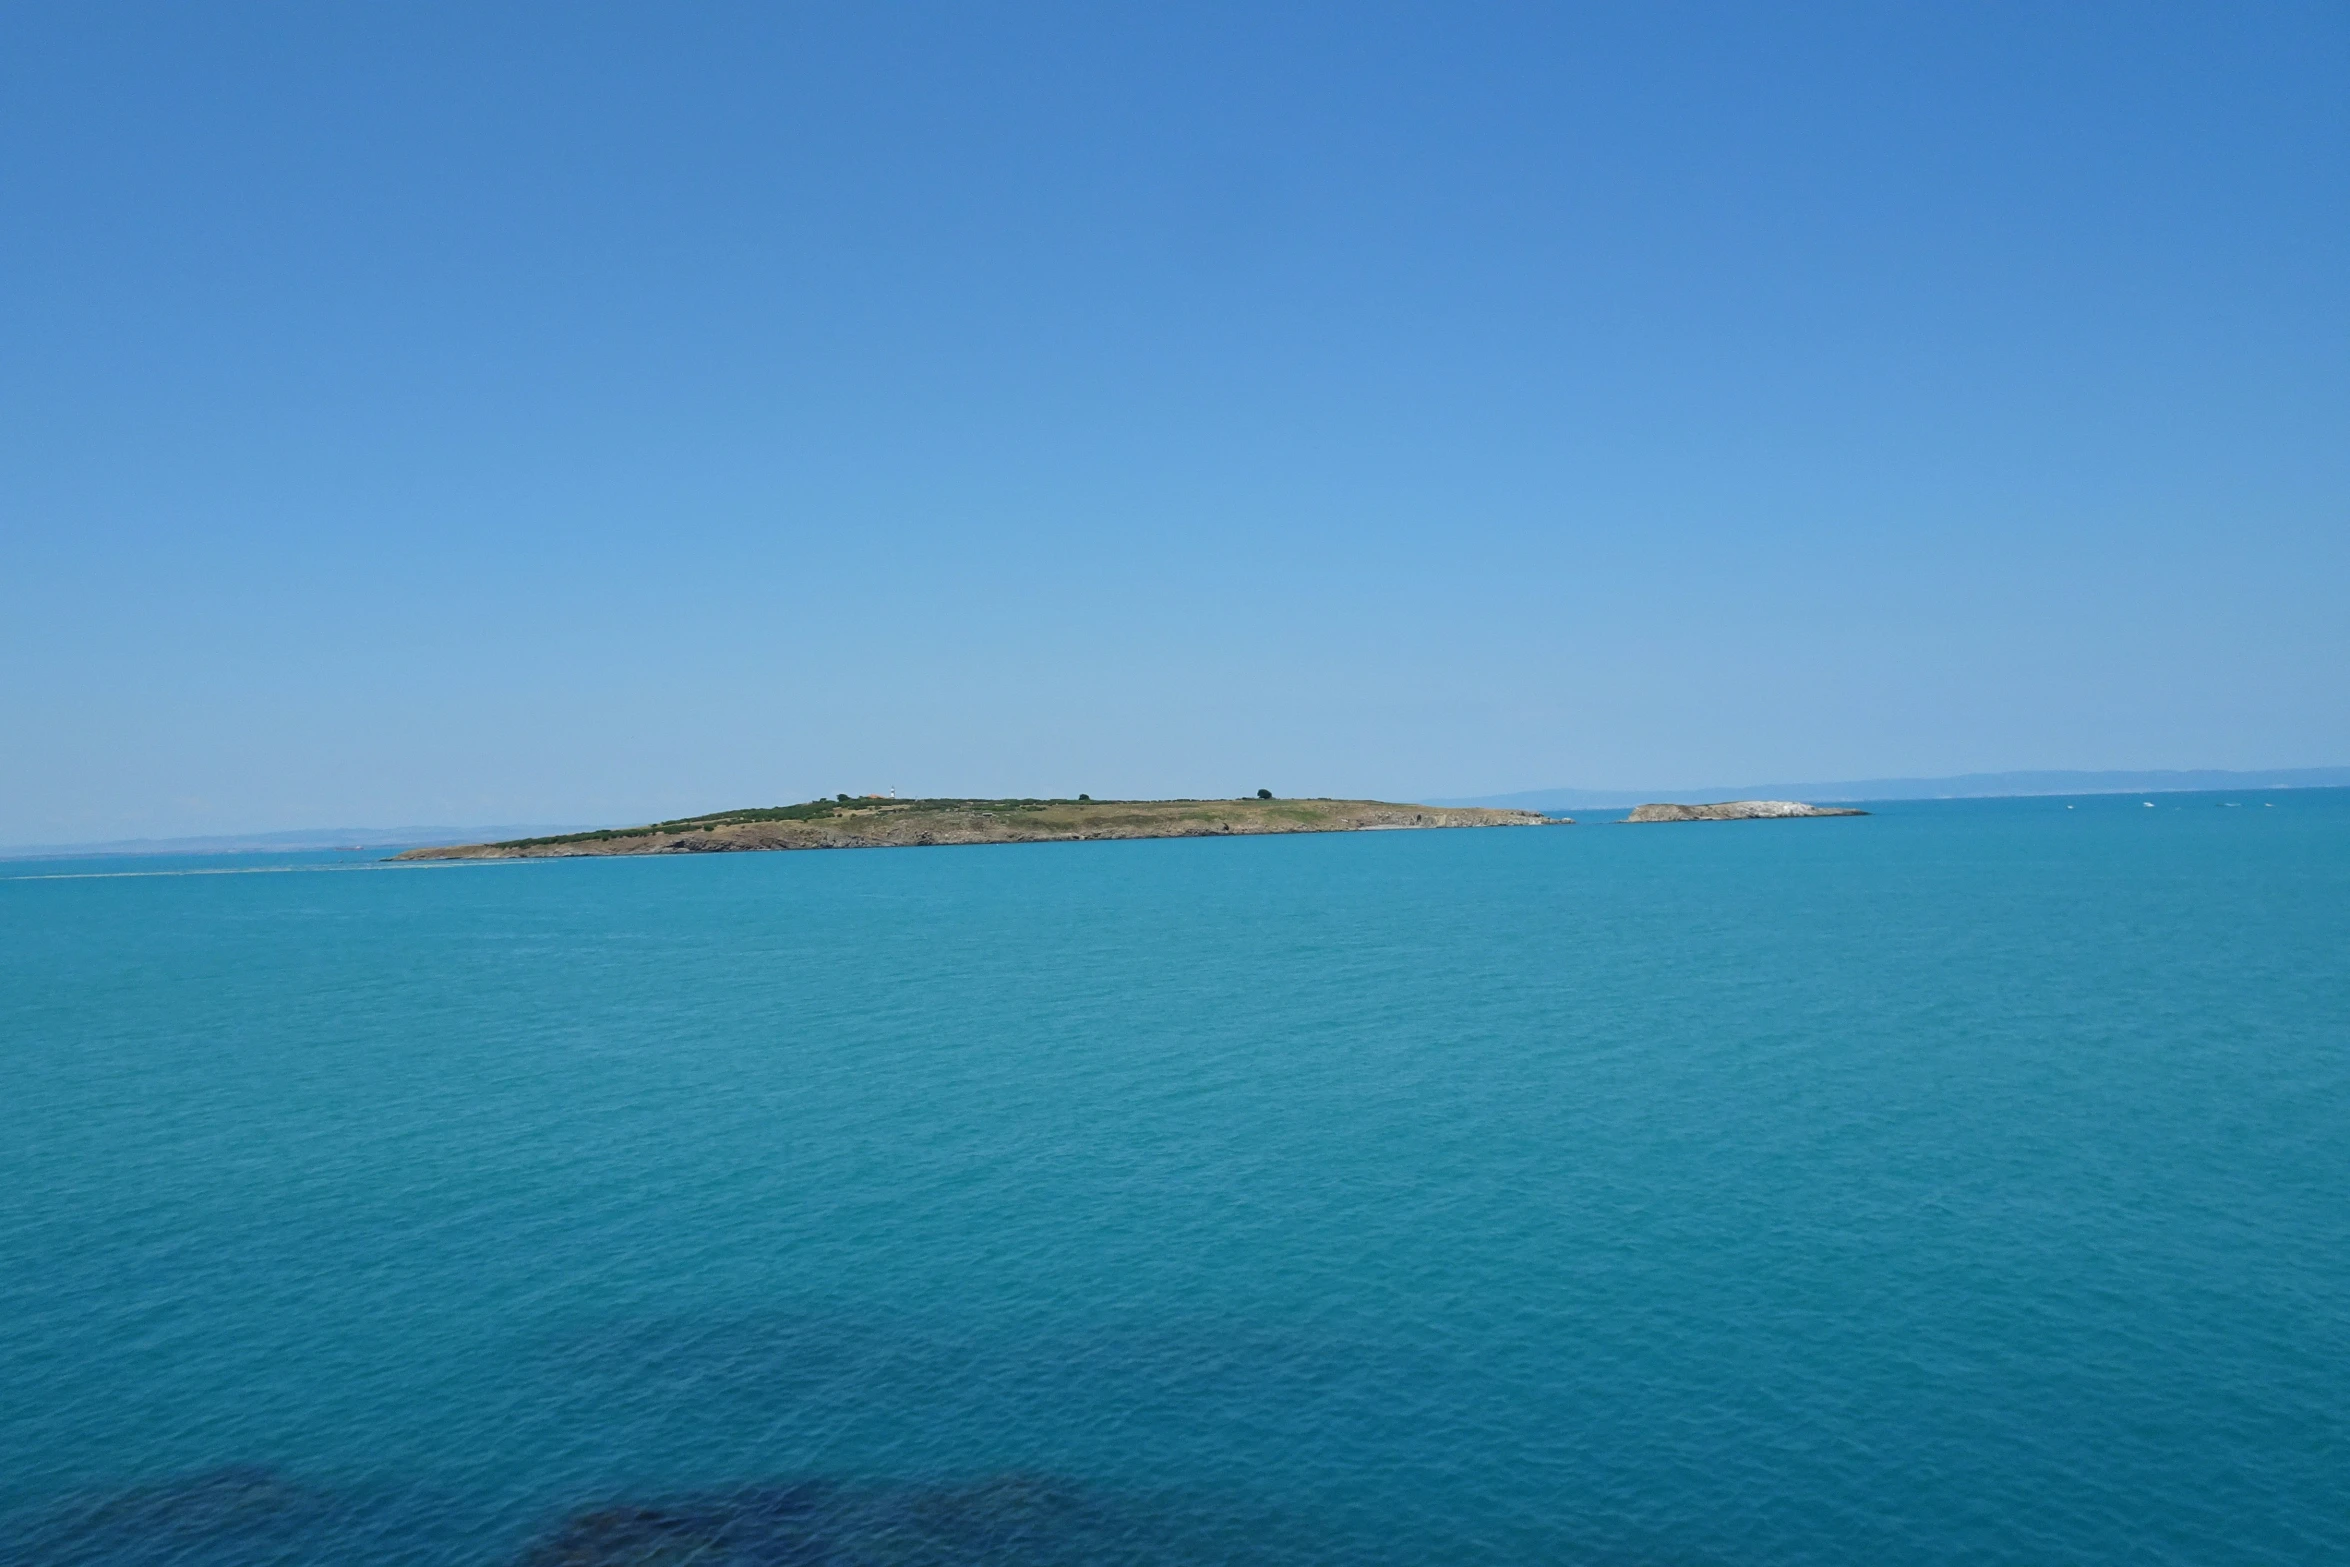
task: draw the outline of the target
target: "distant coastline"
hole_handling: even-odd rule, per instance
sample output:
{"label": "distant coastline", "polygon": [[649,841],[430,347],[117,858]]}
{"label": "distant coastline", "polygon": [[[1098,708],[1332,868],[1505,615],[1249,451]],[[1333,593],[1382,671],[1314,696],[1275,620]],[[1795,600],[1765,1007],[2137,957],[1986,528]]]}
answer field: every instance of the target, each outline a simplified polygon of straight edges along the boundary
{"label": "distant coastline", "polygon": [[1823,782],[1753,784],[1685,789],[1598,789],[1561,787],[1487,796],[1439,799],[1433,804],[1542,811],[1603,810],[1657,803],[1695,804],[1736,799],[1789,799],[1842,802],[2350,787],[2350,766],[2256,771],[2194,770],[2140,771],[2034,771],[1972,774],[1930,778],[1885,778]]}
{"label": "distant coastline", "polygon": [[1247,798],[1227,800],[1092,801],[1088,799],[900,799],[843,796],[791,806],[749,808],[638,826],[499,841],[414,848],[392,857],[401,860],[504,859],[1232,836],[1432,828],[1470,828],[1550,825],[1556,820],[1524,809],[1458,808],[1357,800]]}
{"label": "distant coastline", "polygon": [[[1644,804],[1699,804],[1738,799],[1777,798],[1839,803],[2350,788],[2350,767],[2251,771],[2203,770],[2138,771],[2038,771],[1688,789],[1615,789],[1557,788],[1475,797],[1441,797],[1420,805],[1396,806],[1373,802],[1339,802],[1410,811],[1499,811],[1519,817],[1632,809]],[[507,843],[599,830],[576,824],[320,828],[186,836],[0,845],[0,861],[136,856],[274,854],[311,851],[388,852],[426,847]],[[1357,830],[1349,827],[1298,828],[1280,830]],[[1155,831],[1118,836],[1169,836]],[[1026,841],[1007,837],[967,841]],[[1148,806],[1183,802],[1137,802]]]}
{"label": "distant coastline", "polygon": [[0,860],[17,860],[194,855],[285,854],[320,851],[363,851],[394,850],[456,841],[529,836],[582,830],[578,824],[498,824],[465,826],[338,827],[245,833],[0,846]]}

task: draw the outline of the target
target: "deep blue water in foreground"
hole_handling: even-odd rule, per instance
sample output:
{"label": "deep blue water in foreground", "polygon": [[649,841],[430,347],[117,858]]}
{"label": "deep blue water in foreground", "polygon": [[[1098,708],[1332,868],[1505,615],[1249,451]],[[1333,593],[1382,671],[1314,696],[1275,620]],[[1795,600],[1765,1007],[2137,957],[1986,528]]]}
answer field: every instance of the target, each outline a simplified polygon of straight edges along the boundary
{"label": "deep blue water in foreground", "polygon": [[81,1564],[934,1563],[2314,1563],[2350,1560],[2350,792],[1900,804],[1864,820],[366,868],[343,857],[0,865],[0,1562]]}

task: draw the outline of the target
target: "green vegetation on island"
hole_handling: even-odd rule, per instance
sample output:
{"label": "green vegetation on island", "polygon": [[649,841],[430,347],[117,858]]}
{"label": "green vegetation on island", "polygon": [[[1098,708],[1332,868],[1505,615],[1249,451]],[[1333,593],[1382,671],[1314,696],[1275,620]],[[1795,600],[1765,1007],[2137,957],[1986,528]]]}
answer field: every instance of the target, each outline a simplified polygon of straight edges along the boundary
{"label": "green vegetation on island", "polygon": [[1530,811],[1430,806],[1359,800],[1279,799],[1262,789],[1250,797],[1226,800],[1095,801],[1089,798],[919,799],[841,795],[799,804],[729,810],[647,824],[489,843],[422,848],[394,856],[404,860],[572,857],[576,856],[1093,840],[1400,829],[1544,825],[1558,821]]}

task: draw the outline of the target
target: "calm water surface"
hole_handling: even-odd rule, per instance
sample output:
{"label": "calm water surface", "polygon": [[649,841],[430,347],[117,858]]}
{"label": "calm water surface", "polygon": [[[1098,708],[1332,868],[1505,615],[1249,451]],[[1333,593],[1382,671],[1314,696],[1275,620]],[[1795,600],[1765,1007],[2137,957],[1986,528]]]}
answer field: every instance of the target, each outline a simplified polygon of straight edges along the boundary
{"label": "calm water surface", "polygon": [[2350,1560],[2350,792],[1892,805],[1864,820],[369,868],[346,857],[0,865],[0,1562],[52,1564],[1249,1563],[2314,1563]]}

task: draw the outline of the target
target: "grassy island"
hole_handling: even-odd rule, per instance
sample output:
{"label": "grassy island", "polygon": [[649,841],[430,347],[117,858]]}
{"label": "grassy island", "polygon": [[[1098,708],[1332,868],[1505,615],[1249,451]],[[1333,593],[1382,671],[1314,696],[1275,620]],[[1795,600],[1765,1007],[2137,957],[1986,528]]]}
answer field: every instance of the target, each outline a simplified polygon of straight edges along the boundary
{"label": "grassy island", "polygon": [[1553,820],[1529,811],[1428,806],[1357,800],[1248,798],[1226,800],[908,799],[840,796],[801,804],[725,811],[644,825],[490,843],[418,848],[394,857],[403,860],[490,859],[1095,840],[1403,829],[1542,825]]}

